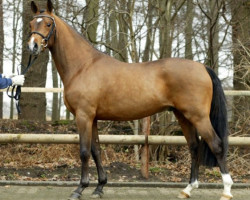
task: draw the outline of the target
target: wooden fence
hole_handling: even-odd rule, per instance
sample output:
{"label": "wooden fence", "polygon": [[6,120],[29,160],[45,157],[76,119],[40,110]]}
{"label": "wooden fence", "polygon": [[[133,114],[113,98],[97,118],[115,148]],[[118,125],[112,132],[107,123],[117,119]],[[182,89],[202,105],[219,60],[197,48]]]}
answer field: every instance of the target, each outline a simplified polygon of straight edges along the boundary
{"label": "wooden fence", "polygon": [[[22,92],[29,93],[45,93],[49,92],[54,93],[59,93],[63,92],[63,88],[49,88],[33,87],[22,87]],[[250,96],[250,90],[226,90],[224,91],[227,96]],[[6,89],[0,89],[0,92],[2,92],[6,91]]]}
{"label": "wooden fence", "polygon": [[[135,145],[137,144],[142,145],[146,144],[153,145],[187,145],[185,138],[182,136],[161,136],[153,135],[145,137],[144,135],[99,135],[99,142],[102,144],[108,144],[131,145]],[[24,133],[20,134],[0,133],[0,143],[32,143],[55,144],[79,144],[79,138],[78,134],[40,134]],[[229,137],[229,146],[250,146],[250,137]]]}

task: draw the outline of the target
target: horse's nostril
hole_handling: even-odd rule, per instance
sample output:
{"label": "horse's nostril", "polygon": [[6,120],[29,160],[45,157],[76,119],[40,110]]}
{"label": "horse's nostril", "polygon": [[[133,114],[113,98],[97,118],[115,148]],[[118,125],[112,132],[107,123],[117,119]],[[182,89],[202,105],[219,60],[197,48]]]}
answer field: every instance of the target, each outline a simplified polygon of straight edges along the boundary
{"label": "horse's nostril", "polygon": [[38,44],[36,43],[34,43],[34,51],[38,50]]}

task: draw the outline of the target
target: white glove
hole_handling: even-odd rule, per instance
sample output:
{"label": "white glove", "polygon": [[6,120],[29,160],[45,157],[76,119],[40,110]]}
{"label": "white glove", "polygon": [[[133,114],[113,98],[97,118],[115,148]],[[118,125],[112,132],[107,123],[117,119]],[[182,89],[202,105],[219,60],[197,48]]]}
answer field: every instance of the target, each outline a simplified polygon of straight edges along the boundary
{"label": "white glove", "polygon": [[12,77],[19,75],[17,74],[2,74],[2,78],[14,78]]}
{"label": "white glove", "polygon": [[15,76],[11,78],[12,80],[12,85],[16,85],[23,86],[25,78],[24,75],[18,75],[16,76]]}

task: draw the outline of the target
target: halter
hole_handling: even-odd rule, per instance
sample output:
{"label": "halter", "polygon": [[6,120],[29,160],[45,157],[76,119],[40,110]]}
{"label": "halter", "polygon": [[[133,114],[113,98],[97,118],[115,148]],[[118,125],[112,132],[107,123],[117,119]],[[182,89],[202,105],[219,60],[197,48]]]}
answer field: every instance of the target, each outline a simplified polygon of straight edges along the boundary
{"label": "halter", "polygon": [[[42,34],[39,32],[35,31],[31,32],[30,36],[31,35],[33,34],[37,34],[39,35],[43,38],[41,46],[44,48],[46,48],[48,44],[48,42],[52,35],[56,26],[54,18],[50,16],[46,15],[38,15],[33,17],[33,18],[37,18],[44,17],[50,18],[53,22],[52,26],[49,33],[47,37]],[[19,102],[21,95],[21,86],[18,86],[14,85],[11,89],[10,86],[7,89],[7,94],[10,98],[14,98],[16,101],[16,107],[19,115],[20,113],[21,115],[20,105],[19,107]],[[37,58],[37,54],[32,60],[32,53],[29,58],[28,64],[27,65],[23,72],[20,74],[23,74],[24,75],[35,61]],[[9,95],[9,90],[11,90],[10,94]],[[45,42],[45,45],[42,43]],[[22,64],[21,66],[23,66]],[[15,91],[16,89],[16,93]]]}
{"label": "halter", "polygon": [[[52,35],[56,26],[55,19],[52,17],[48,15],[38,15],[33,17],[34,18],[39,18],[46,17],[52,20],[53,23],[49,33],[47,36],[47,37],[42,34],[39,32],[35,31],[31,32],[31,34],[29,35],[36,34],[40,35],[43,39],[41,45],[43,48],[46,48],[48,44],[48,42]],[[43,43],[44,41],[45,45]]]}

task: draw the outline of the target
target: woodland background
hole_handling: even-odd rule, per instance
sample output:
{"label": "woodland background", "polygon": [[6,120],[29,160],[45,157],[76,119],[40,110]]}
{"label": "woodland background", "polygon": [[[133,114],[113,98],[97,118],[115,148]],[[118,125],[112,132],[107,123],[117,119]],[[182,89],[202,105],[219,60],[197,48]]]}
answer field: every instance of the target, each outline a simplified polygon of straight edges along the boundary
{"label": "woodland background", "polygon": [[[103,52],[124,62],[141,62],[170,57],[180,57],[195,60],[213,68],[222,81],[224,89],[249,90],[250,74],[250,0],[244,0],[125,0],[54,0],[54,12],[72,26],[98,49]],[[0,72],[15,72],[21,63],[26,65],[29,55],[26,46],[30,31],[29,26],[32,16],[29,0],[0,0]],[[50,120],[54,122],[64,118],[68,120],[73,118],[63,105],[62,94],[52,94],[23,93],[20,101],[22,114],[17,117],[14,102],[6,98],[6,94],[0,92],[0,119],[4,117],[11,119],[34,120],[43,121]],[[63,87],[48,51],[42,53],[26,75],[25,87]],[[250,116],[250,97],[243,96],[227,97],[231,135],[249,136]],[[163,135],[178,134],[178,129],[173,115],[168,111],[151,116],[152,134],[157,133]],[[133,130],[134,135],[140,133],[141,121],[128,122],[129,131]],[[46,8],[46,1],[36,0],[41,8]]]}

